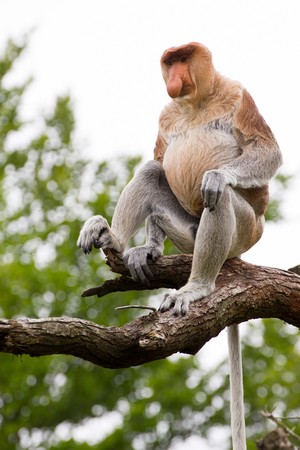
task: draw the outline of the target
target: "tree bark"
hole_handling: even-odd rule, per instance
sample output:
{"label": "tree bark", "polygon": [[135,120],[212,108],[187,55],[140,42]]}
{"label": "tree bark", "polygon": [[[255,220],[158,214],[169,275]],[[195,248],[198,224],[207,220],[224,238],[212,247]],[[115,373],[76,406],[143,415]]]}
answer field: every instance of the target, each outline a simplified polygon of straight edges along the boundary
{"label": "tree bark", "polygon": [[[300,328],[300,276],[294,273],[277,269],[252,265],[236,258],[225,263],[218,277],[216,291],[201,301],[191,304],[188,316],[174,317],[171,312],[160,313],[156,311],[141,317],[122,327],[105,327],[89,321],[65,317],[42,319],[0,319],[0,351],[17,355],[27,354],[33,356],[56,354],[66,354],[79,357],[101,366],[109,368],[130,367],[166,357],[177,352],[195,354],[212,338],[218,335],[225,327],[257,318],[277,318]],[[108,281],[103,285],[84,292],[82,296],[95,295],[102,296],[109,292],[129,290],[155,289],[159,287],[179,287],[186,283],[190,270],[192,256],[186,255],[164,256],[150,266],[154,276],[149,286],[145,287],[126,277],[126,271],[116,255],[108,254],[108,262],[113,271],[123,274],[118,279]]]}
{"label": "tree bark", "polygon": [[257,447],[258,450],[293,450],[295,449],[294,445],[290,443],[289,437],[285,430],[279,427],[275,430],[269,433],[260,441],[256,443]]}

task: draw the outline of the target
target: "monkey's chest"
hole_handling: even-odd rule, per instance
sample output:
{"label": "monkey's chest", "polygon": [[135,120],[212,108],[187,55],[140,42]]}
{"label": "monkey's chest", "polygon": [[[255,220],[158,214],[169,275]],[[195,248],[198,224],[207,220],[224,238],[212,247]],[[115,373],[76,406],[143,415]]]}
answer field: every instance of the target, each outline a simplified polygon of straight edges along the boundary
{"label": "monkey's chest", "polygon": [[200,216],[203,208],[201,190],[201,184],[204,173],[208,170],[216,169],[223,165],[228,163],[239,156],[240,152],[236,142],[233,136],[224,132],[196,129],[184,134],[175,136],[170,136],[168,146],[164,156],[163,164],[168,181],[171,188],[181,204],[189,213],[195,216]]}

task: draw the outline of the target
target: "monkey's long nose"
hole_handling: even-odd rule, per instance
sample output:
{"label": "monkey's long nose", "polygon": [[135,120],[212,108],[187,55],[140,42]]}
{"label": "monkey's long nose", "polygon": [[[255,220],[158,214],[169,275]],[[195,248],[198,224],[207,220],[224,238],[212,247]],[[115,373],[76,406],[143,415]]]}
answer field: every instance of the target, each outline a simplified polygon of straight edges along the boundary
{"label": "monkey's long nose", "polygon": [[172,98],[176,98],[180,96],[183,87],[183,83],[181,77],[177,75],[179,74],[174,74],[174,76],[170,76],[167,85],[167,89],[168,95]]}

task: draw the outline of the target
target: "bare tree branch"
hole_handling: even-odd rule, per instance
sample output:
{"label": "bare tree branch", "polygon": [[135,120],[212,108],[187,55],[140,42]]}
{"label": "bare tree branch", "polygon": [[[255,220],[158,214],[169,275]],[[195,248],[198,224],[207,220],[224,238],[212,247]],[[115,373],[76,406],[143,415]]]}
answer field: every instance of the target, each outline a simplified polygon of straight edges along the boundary
{"label": "bare tree branch", "polygon": [[82,297],[87,297],[95,295],[102,297],[113,292],[122,292],[132,290],[140,291],[138,290],[165,288],[178,288],[187,282],[191,269],[192,255],[179,255],[165,256],[158,259],[155,263],[150,261],[149,262],[149,267],[153,275],[153,280],[149,281],[149,286],[146,286],[141,283],[129,278],[129,272],[124,266],[122,261],[118,255],[107,249],[107,263],[113,272],[123,275],[121,277],[106,281],[106,282],[99,286],[85,290],[82,294]]}
{"label": "bare tree branch", "polygon": [[295,433],[292,429],[285,425],[284,426],[283,420],[286,420],[283,418],[278,418],[273,415],[273,414],[267,411],[262,411],[261,413],[263,417],[267,418],[274,422],[277,426],[281,428],[285,431],[286,435],[288,435],[295,439],[299,444],[300,442],[300,436]]}
{"label": "bare tree branch", "polygon": [[[173,316],[171,312],[161,313],[153,312],[137,319],[122,327],[106,327],[87,321],[71,318],[25,319],[14,320],[0,319],[0,351],[17,355],[27,354],[33,356],[56,354],[70,354],[102,366],[112,368],[128,367],[163,358],[177,352],[195,354],[212,338],[216,336],[227,326],[258,318],[277,318],[300,328],[300,276],[291,272],[265,267],[254,266],[235,258],[225,263],[218,278],[216,291],[201,301],[192,304],[188,315],[180,318]],[[171,257],[163,257],[156,263],[152,265],[154,279],[149,289],[169,285],[177,287],[185,283],[190,271],[191,257],[187,255],[179,255]],[[110,255],[109,263],[113,270],[126,273],[119,259]],[[126,277],[127,288],[138,290],[146,287],[138,286]],[[122,290],[122,278],[114,288],[107,291]]]}

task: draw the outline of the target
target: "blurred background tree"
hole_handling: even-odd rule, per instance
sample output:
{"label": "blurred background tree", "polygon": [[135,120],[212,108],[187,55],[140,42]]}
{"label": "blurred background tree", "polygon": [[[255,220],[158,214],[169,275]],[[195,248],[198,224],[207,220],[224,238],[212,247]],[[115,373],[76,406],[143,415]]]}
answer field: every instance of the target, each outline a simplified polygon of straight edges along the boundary
{"label": "blurred background tree", "polygon": [[[141,158],[121,158],[117,161],[98,162],[86,160],[74,139],[75,124],[72,101],[69,96],[58,97],[52,110],[29,122],[23,119],[20,113],[25,94],[32,80],[24,81],[22,85],[11,86],[10,76],[27,44],[26,39],[22,45],[9,41],[0,59],[0,239],[2,251],[0,256],[1,286],[0,314],[7,318],[25,317],[72,316],[91,320],[104,325],[122,325],[140,314],[132,311],[114,312],[114,306],[132,303],[138,297],[139,301],[158,306],[157,296],[144,293],[111,294],[104,299],[80,299],[80,293],[84,288],[101,283],[112,276],[98,251],[86,258],[76,247],[76,240],[83,221],[91,214],[98,213],[110,219],[120,191],[132,175]],[[6,354],[0,354],[0,427],[1,449],[85,449],[95,447],[103,449],[155,449],[184,448],[179,445],[192,436],[200,436],[209,448],[230,449],[228,371],[226,358],[211,369],[200,353],[197,357],[173,357],[142,366],[119,370],[108,370],[72,357],[54,356],[35,359],[28,357],[17,358]],[[252,322],[244,326],[243,353],[244,358],[246,414],[249,450],[255,449],[255,440],[273,426],[260,417],[259,411],[267,407],[280,416],[300,416],[299,398],[300,394],[299,336],[296,329],[274,320]],[[279,217],[278,200],[273,201],[269,213],[273,220]],[[140,244],[145,236],[140,231],[132,244]],[[287,178],[281,177],[278,184],[284,185]],[[167,243],[167,253],[174,250]]]}

